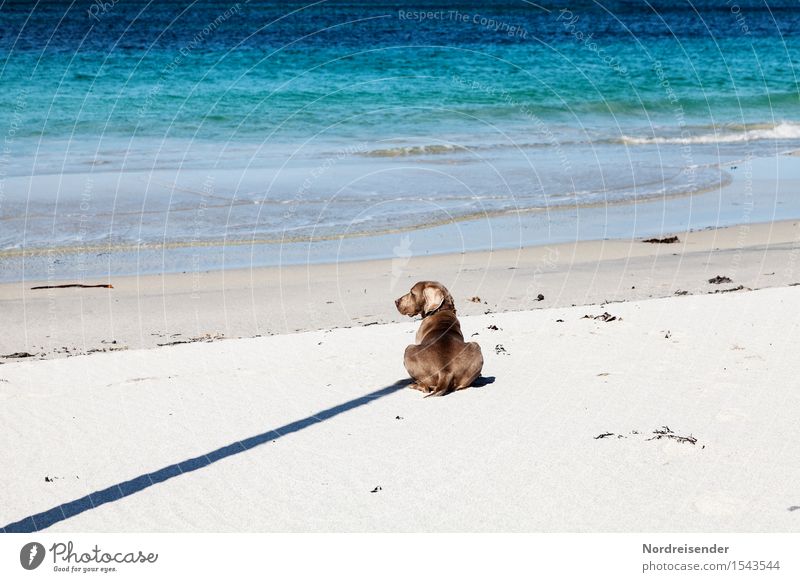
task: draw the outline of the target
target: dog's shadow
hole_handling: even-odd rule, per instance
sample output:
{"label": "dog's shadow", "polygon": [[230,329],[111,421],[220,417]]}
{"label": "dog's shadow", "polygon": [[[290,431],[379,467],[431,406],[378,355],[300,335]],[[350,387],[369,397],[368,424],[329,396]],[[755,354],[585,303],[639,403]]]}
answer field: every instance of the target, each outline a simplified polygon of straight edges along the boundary
{"label": "dog's shadow", "polygon": [[491,376],[481,376],[475,380],[470,386],[479,388],[494,383],[497,377]]}

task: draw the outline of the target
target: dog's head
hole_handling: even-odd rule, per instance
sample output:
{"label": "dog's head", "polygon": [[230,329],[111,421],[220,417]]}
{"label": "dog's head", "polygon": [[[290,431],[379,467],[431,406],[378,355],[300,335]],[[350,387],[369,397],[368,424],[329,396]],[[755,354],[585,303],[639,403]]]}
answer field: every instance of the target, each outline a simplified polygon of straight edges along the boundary
{"label": "dog's head", "polygon": [[432,281],[422,281],[417,283],[411,288],[410,292],[395,300],[395,305],[400,313],[412,317],[421,314],[423,318],[439,310],[450,310],[455,312],[454,302],[452,297],[448,290],[440,283]]}

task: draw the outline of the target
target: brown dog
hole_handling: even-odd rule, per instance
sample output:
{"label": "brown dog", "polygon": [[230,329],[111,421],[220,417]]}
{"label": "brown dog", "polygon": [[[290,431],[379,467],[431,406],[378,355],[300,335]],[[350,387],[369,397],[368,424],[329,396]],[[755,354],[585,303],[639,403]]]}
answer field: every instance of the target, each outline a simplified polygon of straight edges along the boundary
{"label": "brown dog", "polygon": [[407,294],[394,301],[400,314],[411,316],[422,315],[422,322],[416,334],[416,345],[410,345],[405,349],[404,364],[414,383],[412,387],[427,393],[426,396],[441,396],[453,391],[469,387],[481,374],[483,359],[480,347],[476,342],[464,342],[452,297],[444,286],[437,282],[423,281],[415,284]]}

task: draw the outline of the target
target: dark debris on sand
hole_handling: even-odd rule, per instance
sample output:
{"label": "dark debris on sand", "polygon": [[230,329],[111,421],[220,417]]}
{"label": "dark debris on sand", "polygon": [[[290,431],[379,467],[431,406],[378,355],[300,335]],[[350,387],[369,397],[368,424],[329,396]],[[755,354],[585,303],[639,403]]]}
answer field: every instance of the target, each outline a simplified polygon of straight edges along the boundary
{"label": "dark debris on sand", "polygon": [[622,321],[621,317],[614,316],[608,313],[607,311],[602,314],[594,316],[590,315],[585,315],[580,319],[588,319],[601,320],[605,322]]}
{"label": "dark debris on sand", "polygon": [[625,435],[612,433],[613,432],[607,432],[601,434],[594,437],[594,440],[598,440],[601,439],[615,436],[619,439],[627,438]]}
{"label": "dark debris on sand", "polygon": [[654,436],[646,440],[651,441],[649,440],[671,439],[683,443],[688,443],[694,445],[697,443],[697,439],[690,434],[689,436],[681,436],[676,434],[667,426],[662,426],[661,428],[653,431]]}
{"label": "dark debris on sand", "polygon": [[731,283],[732,279],[726,276],[718,275],[708,280],[709,285],[710,284],[714,284]]}
{"label": "dark debris on sand", "polygon": [[739,286],[731,288],[725,289],[719,289],[712,291],[708,292],[708,294],[712,294],[727,293],[739,291],[747,289],[748,290],[752,290],[749,288],[747,288],[742,285],[739,285]]}
{"label": "dark debris on sand", "polygon": [[191,338],[172,341],[164,343],[157,343],[156,345],[160,347],[200,342],[212,342],[216,340],[224,339],[224,334],[205,334],[205,335]]}
{"label": "dark debris on sand", "polygon": [[34,357],[36,356],[36,354],[32,354],[28,352],[15,352],[15,353],[4,355],[0,355],[0,358],[9,359],[18,359]]}
{"label": "dark debris on sand", "polygon": [[120,351],[125,351],[129,348],[126,346],[118,346],[120,347],[98,348],[92,348],[86,351],[85,354],[102,353]]}
{"label": "dark debris on sand", "polygon": [[[662,427],[653,431],[651,437],[643,440],[650,441],[664,439],[669,439],[674,440],[680,443],[687,443],[693,445],[697,444],[697,439],[691,435],[687,436],[683,436],[676,434],[667,426],[662,426]],[[619,439],[628,438],[626,435],[609,432],[605,432],[594,437],[594,440],[598,440],[616,436]],[[639,431],[634,430],[630,431],[630,435],[640,435]]]}
{"label": "dark debris on sand", "polygon": [[32,290],[57,289],[70,288],[80,288],[84,289],[89,288],[97,288],[114,289],[113,285],[109,284],[76,284],[71,284],[47,285],[40,286],[36,286],[29,288]]}
{"label": "dark debris on sand", "polygon": [[669,237],[659,238],[654,238],[646,239],[642,241],[643,243],[658,244],[672,244],[680,242],[678,236],[673,236]]}

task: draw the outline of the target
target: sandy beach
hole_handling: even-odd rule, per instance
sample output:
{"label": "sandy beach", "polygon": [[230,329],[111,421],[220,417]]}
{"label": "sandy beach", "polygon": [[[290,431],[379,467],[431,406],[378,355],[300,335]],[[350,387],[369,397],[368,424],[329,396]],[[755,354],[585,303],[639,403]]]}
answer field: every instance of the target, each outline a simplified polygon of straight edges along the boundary
{"label": "sandy beach", "polygon": [[[7,439],[0,456],[6,475],[0,498],[0,523],[7,531],[43,529],[59,531],[800,531],[796,483],[800,475],[792,442],[798,401],[794,352],[800,326],[799,222],[782,222],[676,234],[679,242],[591,241],[507,251],[296,267],[113,279],[113,289],[32,289],[32,281],[0,286],[5,332],[0,340],[0,408]],[[440,399],[426,399],[406,385],[402,354],[419,323],[398,316],[391,301],[419,279],[438,278],[453,291],[465,335],[481,344],[486,361],[481,385]]]}
{"label": "sandy beach", "polygon": [[[0,504],[5,531],[45,527],[57,531],[799,531],[796,483],[800,475],[792,439],[798,401],[794,348],[799,330],[800,287],[463,317],[463,330],[483,345],[488,383],[441,399],[422,399],[418,392],[404,388],[401,354],[416,326],[411,322],[10,364],[1,368],[2,420],[7,435],[0,462],[7,470]],[[617,320],[587,319],[608,312]]]}
{"label": "sandy beach", "polygon": [[[8,355],[29,354],[32,359],[48,359],[96,352],[150,348],[180,342],[251,337],[399,322],[404,321],[391,302],[418,280],[433,279],[443,282],[453,293],[461,315],[544,309],[705,293],[736,289],[743,290],[787,286],[800,281],[800,221],[786,221],[662,235],[679,237],[673,244],[644,243],[643,239],[586,241],[489,252],[401,257],[386,260],[142,276],[86,279],[87,284],[112,284],[114,289],[31,289],[38,286],[67,284],[74,281],[24,281],[0,285],[0,307],[5,334],[0,337],[0,362],[7,364],[19,360]],[[730,283],[711,284],[707,281],[717,276],[729,277]]]}

